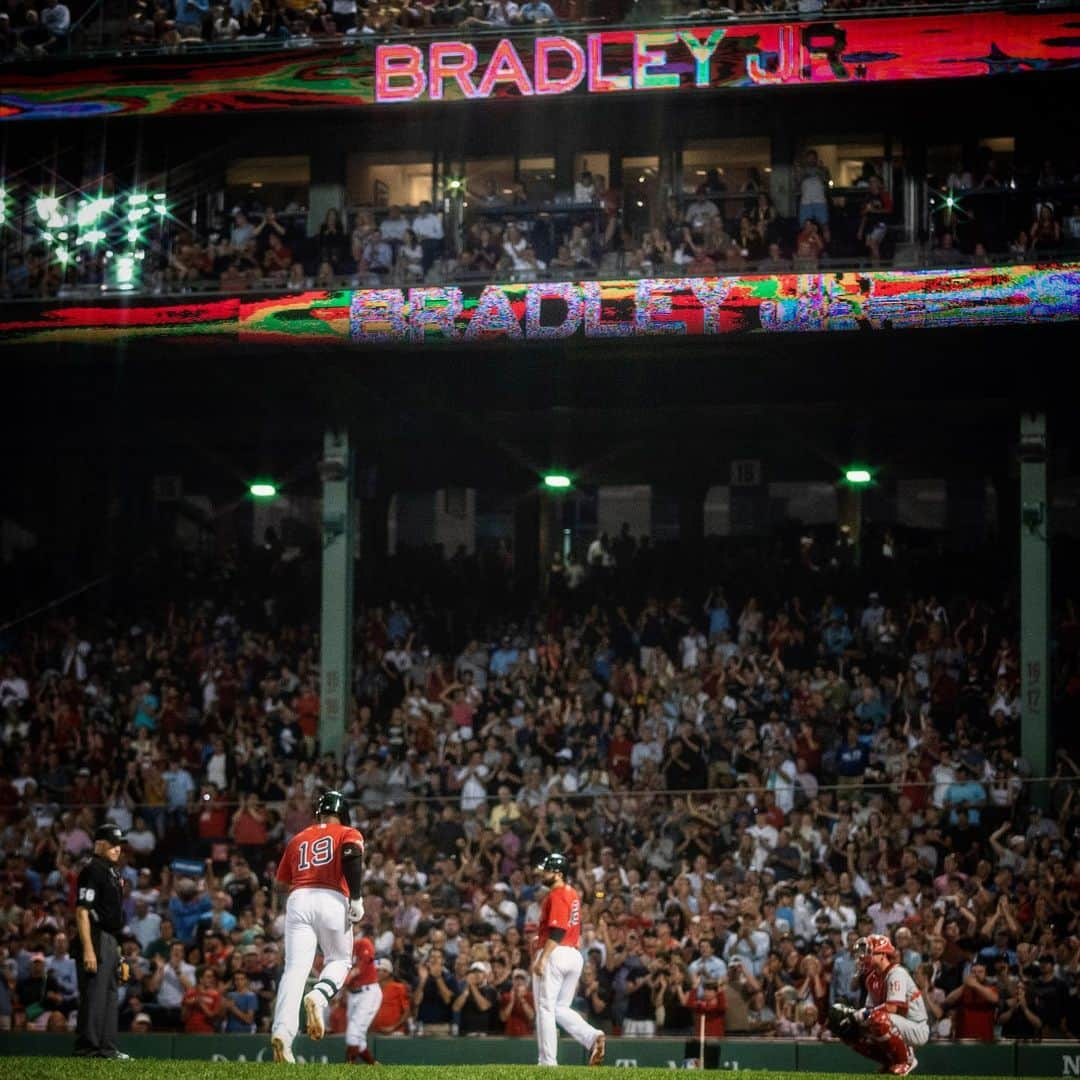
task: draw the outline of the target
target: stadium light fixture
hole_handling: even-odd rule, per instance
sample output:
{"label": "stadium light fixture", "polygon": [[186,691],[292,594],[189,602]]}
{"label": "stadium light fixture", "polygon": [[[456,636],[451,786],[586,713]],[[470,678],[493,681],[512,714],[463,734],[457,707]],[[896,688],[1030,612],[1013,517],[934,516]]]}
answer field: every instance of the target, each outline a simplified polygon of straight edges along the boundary
{"label": "stadium light fixture", "polygon": [[865,486],[871,483],[873,479],[872,471],[863,465],[855,465],[847,468],[844,475],[845,482],[850,485],[858,487]]}
{"label": "stadium light fixture", "polygon": [[133,254],[123,254],[116,258],[114,266],[115,283],[117,290],[130,291],[137,287],[137,275],[136,260]]}
{"label": "stadium light fixture", "polygon": [[249,492],[252,497],[265,500],[272,499],[276,497],[278,493],[277,485],[269,481],[253,481],[249,486]]}
{"label": "stadium light fixture", "polygon": [[56,215],[60,205],[60,200],[54,196],[41,195],[35,199],[35,210],[41,220],[46,222]]}
{"label": "stadium light fixture", "polygon": [[543,480],[545,487],[550,490],[558,491],[567,490],[572,487],[572,478],[568,475],[561,473],[549,473],[544,475]]}

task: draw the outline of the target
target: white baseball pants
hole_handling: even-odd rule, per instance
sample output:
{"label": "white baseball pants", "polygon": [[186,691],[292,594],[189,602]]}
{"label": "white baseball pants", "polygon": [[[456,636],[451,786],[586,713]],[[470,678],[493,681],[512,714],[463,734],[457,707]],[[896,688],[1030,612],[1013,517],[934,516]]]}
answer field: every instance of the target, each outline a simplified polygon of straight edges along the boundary
{"label": "white baseball pants", "polygon": [[903,1016],[896,1014],[890,1014],[889,1020],[894,1029],[899,1033],[904,1043],[909,1047],[919,1047],[925,1045],[929,1038],[929,1026],[927,1021],[913,1021]]}
{"label": "white baseball pants", "polygon": [[347,1006],[347,1024],[345,1038],[346,1046],[357,1047],[362,1051],[367,1048],[367,1034],[371,1024],[381,1005],[383,996],[381,987],[377,982],[363,986],[355,991],[349,992]]}
{"label": "white baseball pants", "polygon": [[559,945],[548,955],[542,978],[533,977],[533,991],[536,1004],[536,1024],[539,1053],[538,1064],[542,1066],[557,1066],[557,1025],[589,1051],[601,1032],[590,1025],[571,1007],[583,966],[582,954],[575,948]]}
{"label": "white baseball pants", "polygon": [[330,998],[344,983],[351,966],[353,935],[348,921],[347,900],[340,891],[317,888],[302,888],[293,891],[287,899],[284,937],[285,947],[285,965],[278,990],[272,1032],[283,1039],[290,1048],[298,1030],[300,1008],[307,980],[314,962],[317,948],[322,950],[325,964],[316,986],[324,989]]}

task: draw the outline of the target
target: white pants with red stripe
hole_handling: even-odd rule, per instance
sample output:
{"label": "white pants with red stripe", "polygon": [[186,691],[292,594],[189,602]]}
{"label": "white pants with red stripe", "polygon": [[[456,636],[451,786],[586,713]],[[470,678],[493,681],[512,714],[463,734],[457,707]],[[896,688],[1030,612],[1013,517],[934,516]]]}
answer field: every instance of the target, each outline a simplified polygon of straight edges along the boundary
{"label": "white pants with red stripe", "polygon": [[314,963],[317,948],[324,954],[324,965],[316,987],[325,988],[328,999],[341,988],[350,970],[354,935],[348,921],[347,901],[344,895],[336,890],[317,888],[301,888],[292,891],[287,899],[284,936],[285,950],[285,964],[278,991],[271,1034],[283,1038],[286,1047],[290,1047],[298,1029],[300,1007],[306,983]]}
{"label": "white pants with red stripe", "polygon": [[346,1046],[356,1047],[362,1051],[367,1048],[367,1034],[371,1024],[381,1005],[383,996],[381,986],[376,982],[363,986],[356,990],[349,992],[347,1004],[347,1024],[345,1038]]}
{"label": "white pants with red stripe", "polygon": [[557,1025],[586,1049],[591,1049],[595,1040],[601,1033],[570,1007],[574,997],[583,966],[583,958],[576,948],[558,945],[546,959],[542,978],[533,977],[533,989],[536,1006],[536,1024],[539,1052],[538,1065],[557,1066]]}

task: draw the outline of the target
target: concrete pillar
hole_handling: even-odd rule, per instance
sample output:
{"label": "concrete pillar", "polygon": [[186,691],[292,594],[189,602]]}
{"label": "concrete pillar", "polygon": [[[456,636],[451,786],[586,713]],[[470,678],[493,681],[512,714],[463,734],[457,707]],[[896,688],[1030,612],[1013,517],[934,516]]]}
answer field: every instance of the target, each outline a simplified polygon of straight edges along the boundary
{"label": "concrete pillar", "polygon": [[322,574],[320,640],[320,717],[319,730],[320,752],[340,758],[346,729],[351,717],[352,686],[351,673],[353,613],[354,532],[355,522],[352,457],[347,433],[327,431],[324,437],[324,456],[319,468],[323,486],[322,527]]}
{"label": "concrete pillar", "polygon": [[[1025,413],[1021,415],[1019,452],[1020,470],[1021,700],[1021,751],[1036,777],[1048,776],[1051,762],[1050,711],[1051,677],[1049,650],[1050,607],[1050,555],[1047,483],[1047,433],[1045,413]],[[1040,784],[1032,795],[1041,802],[1046,798],[1046,787]]]}

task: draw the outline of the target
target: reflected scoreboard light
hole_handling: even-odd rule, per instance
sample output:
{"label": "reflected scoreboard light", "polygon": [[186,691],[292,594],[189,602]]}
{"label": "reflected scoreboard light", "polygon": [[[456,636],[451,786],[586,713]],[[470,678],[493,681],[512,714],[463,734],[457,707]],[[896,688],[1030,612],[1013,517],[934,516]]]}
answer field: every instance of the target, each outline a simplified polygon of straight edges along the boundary
{"label": "reflected scoreboard light", "polygon": [[[0,309],[0,347],[28,342],[156,340],[211,341],[258,347],[269,345],[368,347],[486,342],[510,344],[635,338],[921,330],[961,327],[1022,326],[1080,321],[1080,262],[955,268],[740,275],[701,278],[574,281],[344,290],[312,290],[293,294],[217,296],[196,302],[186,297],[47,304],[38,311]],[[141,268],[137,261],[113,273],[119,286],[135,286]]]}

